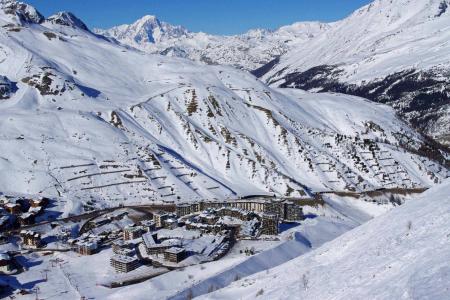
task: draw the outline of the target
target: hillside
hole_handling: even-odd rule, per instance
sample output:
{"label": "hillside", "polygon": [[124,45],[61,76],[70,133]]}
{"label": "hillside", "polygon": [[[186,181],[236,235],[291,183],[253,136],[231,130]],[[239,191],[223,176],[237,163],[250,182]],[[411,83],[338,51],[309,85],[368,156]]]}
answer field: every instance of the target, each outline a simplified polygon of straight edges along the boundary
{"label": "hillside", "polygon": [[356,11],[344,20],[334,23],[331,28],[255,72],[260,77],[273,86],[292,87],[315,91],[331,91],[361,96],[377,102],[389,104],[405,119],[416,128],[444,143],[449,143],[450,119],[450,94],[448,76],[450,71],[449,40],[450,13],[448,0],[376,0]]}
{"label": "hillside", "polygon": [[292,87],[319,92],[337,92],[359,96],[394,107],[399,115],[416,129],[448,146],[450,142],[450,96],[449,83],[450,61],[448,44],[449,0],[376,0],[359,9],[343,20],[331,23],[309,22],[300,22],[273,30],[256,29],[240,35],[222,36],[191,32],[182,27],[162,22],[153,16],[146,16],[130,25],[122,25],[109,29],[95,31],[123,44],[151,53],[187,58],[209,64],[229,65],[250,71],[272,86]]}
{"label": "hillside", "polygon": [[233,283],[225,288],[199,298],[206,299],[348,299],[448,299],[450,295],[450,271],[448,265],[450,249],[449,243],[450,211],[450,180],[428,191],[416,199],[409,201],[404,205],[361,226],[348,232],[318,249],[273,269]]}
{"label": "hillside", "polygon": [[0,13],[0,67],[2,99],[0,105],[0,191],[6,194],[36,194],[59,198],[58,209],[66,214],[114,205],[166,200],[175,201],[235,197],[258,194],[292,197],[308,197],[311,191],[336,190],[369,190],[386,187],[412,188],[433,186],[450,175],[443,165],[445,158],[440,152],[396,117],[392,109],[356,97],[332,94],[312,94],[296,90],[271,88],[248,73],[224,66],[208,66],[187,60],[148,54],[121,46],[89,31],[83,22],[70,13],[61,13],[46,19],[32,7],[12,1],[2,1]]}

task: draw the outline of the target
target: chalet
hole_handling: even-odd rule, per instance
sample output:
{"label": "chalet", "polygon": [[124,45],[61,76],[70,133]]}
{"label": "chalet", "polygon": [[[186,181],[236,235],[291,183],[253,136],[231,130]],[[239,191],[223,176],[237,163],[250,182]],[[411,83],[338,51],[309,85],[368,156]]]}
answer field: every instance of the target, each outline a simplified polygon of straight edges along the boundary
{"label": "chalet", "polygon": [[22,213],[18,218],[19,222],[21,226],[30,225],[34,224],[35,222],[35,214],[33,214],[29,212],[25,213]]}
{"label": "chalet", "polygon": [[0,272],[5,273],[9,273],[13,271],[14,269],[11,258],[7,253],[0,253]]}
{"label": "chalet", "polygon": [[110,262],[111,266],[115,269],[116,272],[121,273],[127,273],[136,269],[139,267],[139,262],[137,258],[128,256],[118,255],[113,255],[115,256],[111,257]]}
{"label": "chalet", "polygon": [[49,199],[44,197],[36,199],[31,199],[29,202],[31,207],[44,207],[48,205],[49,203]]}
{"label": "chalet", "polygon": [[8,202],[10,203],[6,203],[4,207],[10,214],[17,215],[21,213],[22,212],[22,208],[20,204],[18,203]]}
{"label": "chalet", "polygon": [[22,231],[20,235],[21,235],[23,242],[24,245],[29,247],[32,248],[38,248],[42,246],[42,243],[41,234],[31,231]]}
{"label": "chalet", "polygon": [[[30,213],[34,215],[38,215],[42,213],[44,210],[44,208],[39,206],[37,207],[30,207],[28,211]],[[57,224],[59,223],[52,223],[51,226]]]}

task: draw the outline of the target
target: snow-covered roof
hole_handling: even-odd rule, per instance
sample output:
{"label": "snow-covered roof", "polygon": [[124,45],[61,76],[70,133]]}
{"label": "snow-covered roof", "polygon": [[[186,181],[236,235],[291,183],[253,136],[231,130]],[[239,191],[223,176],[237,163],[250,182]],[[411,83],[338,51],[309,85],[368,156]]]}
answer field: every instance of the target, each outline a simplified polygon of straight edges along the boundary
{"label": "snow-covered roof", "polygon": [[0,225],[2,225],[6,223],[7,223],[10,218],[10,216],[6,215],[4,216],[0,216]]}
{"label": "snow-covered roof", "polygon": [[83,241],[76,243],[81,247],[87,248],[93,250],[98,248],[98,244],[97,241]]}
{"label": "snow-covered roof", "polygon": [[155,222],[152,220],[144,220],[140,222],[142,226],[151,226],[155,225]]}
{"label": "snow-covered roof", "polygon": [[165,251],[166,253],[175,254],[179,254],[185,252],[185,250],[186,249],[177,247],[174,247],[170,248]]}
{"label": "snow-covered roof", "polygon": [[138,258],[122,255],[115,255],[110,259],[121,263],[130,263],[138,260],[136,259]]}
{"label": "snow-covered roof", "polygon": [[0,253],[0,261],[8,261],[12,259],[10,257],[9,254],[5,253]]}
{"label": "snow-covered roof", "polygon": [[43,209],[42,207],[30,207],[28,211],[28,212],[32,214],[36,214],[40,213]]}
{"label": "snow-covered roof", "polygon": [[166,240],[164,241],[160,244],[158,245],[169,246],[179,246],[181,245],[181,241],[177,239],[169,239],[171,240]]}
{"label": "snow-covered roof", "polygon": [[132,232],[142,231],[143,229],[143,227],[141,226],[128,226],[124,228],[125,231]]}
{"label": "snow-covered roof", "polygon": [[158,239],[193,239],[199,237],[201,233],[199,231],[195,230],[187,230],[183,228],[179,227],[178,228],[172,229],[162,229],[157,232],[158,236]]}
{"label": "snow-covered roof", "polygon": [[33,216],[34,216],[34,214],[30,212],[25,212],[27,213],[22,213],[20,216],[21,219],[27,219]]}
{"label": "snow-covered roof", "polygon": [[142,239],[146,247],[148,248],[156,244],[156,243],[153,237],[152,233],[147,233],[142,236]]}

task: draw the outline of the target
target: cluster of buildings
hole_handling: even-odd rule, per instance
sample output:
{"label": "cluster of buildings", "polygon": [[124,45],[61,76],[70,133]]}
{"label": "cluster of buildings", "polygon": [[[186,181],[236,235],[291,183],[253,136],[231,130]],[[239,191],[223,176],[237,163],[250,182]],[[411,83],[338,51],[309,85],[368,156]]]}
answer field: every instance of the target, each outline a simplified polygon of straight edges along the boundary
{"label": "cluster of buildings", "polygon": [[[277,235],[279,232],[278,226],[280,222],[292,222],[302,220],[304,217],[302,207],[294,202],[288,200],[267,198],[253,198],[228,201],[205,201],[187,204],[181,204],[176,206],[176,212],[188,229],[197,229],[203,232],[211,232],[216,233],[228,229],[232,227],[235,234],[243,236],[254,236],[258,234],[271,235]],[[222,222],[225,216],[243,221],[235,224],[228,222]]]}
{"label": "cluster of buildings", "polygon": [[8,229],[12,227],[18,227],[23,226],[30,225],[34,224],[37,216],[43,213],[45,208],[49,203],[49,199],[44,197],[32,199],[23,197],[12,197],[0,196],[0,230]]}
{"label": "cluster of buildings", "polygon": [[[91,255],[97,253],[103,245],[111,245],[113,254],[110,259],[110,265],[119,273],[125,273],[135,270],[143,264],[151,264],[157,267],[161,266],[172,267],[181,266],[187,257],[193,255],[200,255],[204,260],[218,259],[229,250],[236,238],[243,237],[250,237],[255,238],[259,235],[277,235],[280,222],[297,221],[303,219],[302,207],[290,201],[259,198],[257,199],[243,199],[231,201],[205,201],[187,204],[176,205],[176,213],[161,211],[154,212],[151,219],[138,221],[136,225],[126,211],[121,210],[104,215],[88,222],[83,234],[79,238],[66,240],[73,250],[82,255]],[[28,213],[42,209],[49,203],[44,198],[36,200],[27,200],[28,206],[20,201],[2,201],[0,205],[8,214],[20,216],[24,213],[24,207]],[[35,232],[22,230],[21,235],[24,245],[30,248],[37,248],[42,246],[41,234]]]}
{"label": "cluster of buildings", "polygon": [[290,200],[266,198],[252,198],[250,199],[246,199],[223,201],[203,201],[194,203],[180,204],[176,206],[176,213],[178,217],[201,212],[208,209],[215,209],[232,208],[254,213],[260,214],[264,213],[277,215],[280,221],[289,222],[303,220],[303,212],[301,206]]}

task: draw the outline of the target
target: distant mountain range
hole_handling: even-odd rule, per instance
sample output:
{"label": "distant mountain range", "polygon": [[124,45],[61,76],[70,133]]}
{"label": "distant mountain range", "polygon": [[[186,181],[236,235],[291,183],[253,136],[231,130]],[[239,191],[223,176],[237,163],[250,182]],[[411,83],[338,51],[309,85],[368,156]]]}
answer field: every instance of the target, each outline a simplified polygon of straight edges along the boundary
{"label": "distant mountain range", "polygon": [[359,9],[344,20],[332,23],[322,23],[314,22],[298,23],[272,31],[259,29],[235,36],[218,36],[201,33],[193,33],[183,28],[158,21],[155,17],[147,16],[131,25],[123,25],[107,30],[95,31],[130,46],[152,53],[188,58],[210,64],[230,65],[251,71],[272,86],[301,88],[312,91],[330,91],[362,96],[374,101],[388,104],[395,108],[398,114],[406,120],[415,128],[445,144],[450,145],[450,84],[449,80],[450,46],[448,42],[450,38],[450,12],[448,0],[378,0]]}
{"label": "distant mountain range", "polygon": [[298,23],[280,28],[274,31],[262,29],[252,30],[242,35],[226,36],[211,35],[206,33],[194,33],[180,26],[175,26],[160,21],[154,16],[146,16],[130,25],[122,25],[105,30],[95,29],[96,33],[112,38],[123,44],[151,53],[187,58],[209,64],[229,65],[246,70],[253,70],[262,66],[299,45],[313,38],[320,33],[329,29],[331,25],[316,22]]}

